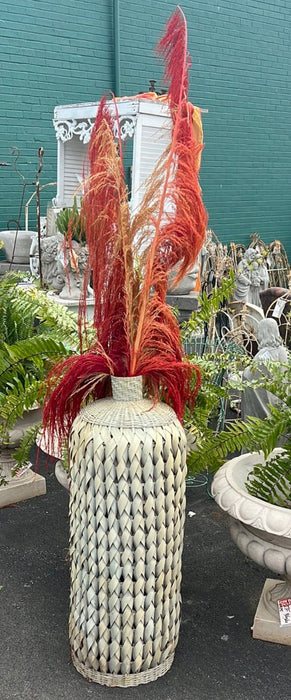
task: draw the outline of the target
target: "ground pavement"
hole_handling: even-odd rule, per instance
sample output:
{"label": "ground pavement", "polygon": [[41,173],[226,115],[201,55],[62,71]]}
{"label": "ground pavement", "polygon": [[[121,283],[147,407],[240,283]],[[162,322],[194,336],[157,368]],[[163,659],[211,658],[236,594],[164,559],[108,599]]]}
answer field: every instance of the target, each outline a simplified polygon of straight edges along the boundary
{"label": "ground pavement", "polygon": [[70,659],[67,628],[69,589],[68,556],[68,494],[55,479],[52,465],[46,470],[43,459],[38,470],[47,477],[47,494],[0,510],[0,700],[267,700],[272,700],[276,696],[283,700],[290,699],[290,647],[254,640],[251,635],[251,626],[265,577],[274,575],[247,561],[231,541],[226,518],[207,493],[205,487],[187,489],[187,511],[183,560],[182,617],[179,641],[172,668],[165,676],[150,684],[125,689],[109,688],[86,681],[74,668]]}

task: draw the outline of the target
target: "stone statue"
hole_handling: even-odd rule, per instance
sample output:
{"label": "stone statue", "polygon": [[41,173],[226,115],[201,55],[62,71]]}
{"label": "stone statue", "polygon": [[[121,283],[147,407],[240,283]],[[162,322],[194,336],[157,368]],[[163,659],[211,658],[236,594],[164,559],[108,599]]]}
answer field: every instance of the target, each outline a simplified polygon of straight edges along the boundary
{"label": "stone statue", "polygon": [[62,299],[79,300],[83,289],[84,276],[88,257],[88,251],[86,246],[81,246],[77,241],[72,241],[71,250],[64,251],[64,236],[59,233],[54,235],[45,237],[41,239],[41,250],[42,272],[43,280],[46,286],[55,292]]}
{"label": "stone statue", "polygon": [[175,295],[179,296],[183,295],[187,295],[194,291],[194,290],[199,273],[199,262],[196,262],[192,269],[187,274],[180,282],[176,287],[175,284],[175,277],[177,273],[174,268],[170,273],[167,293],[171,295]]}
{"label": "stone statue", "polygon": [[53,289],[56,293],[60,293],[65,284],[65,272],[60,265],[58,258],[60,249],[63,242],[63,235],[58,233],[56,235],[45,237],[40,241],[41,252],[42,274],[44,283],[51,289]]}
{"label": "stone statue", "polygon": [[[271,375],[265,362],[274,361],[287,364],[289,356],[287,349],[283,343],[276,320],[272,318],[264,318],[258,325],[258,351],[253,360],[252,365],[244,370],[242,376],[243,380],[251,381],[262,376],[262,372],[267,378]],[[248,416],[255,416],[262,419],[269,415],[269,405],[275,405],[279,402],[276,396],[264,388],[256,388],[247,387],[242,395],[241,406],[241,416],[243,420]],[[284,371],[284,365],[281,370]]]}
{"label": "stone statue", "polygon": [[269,286],[269,277],[267,267],[264,262],[262,254],[254,248],[250,248],[245,251],[244,255],[237,268],[235,278],[234,300],[249,303],[261,307],[260,292],[264,291]]}
{"label": "stone statue", "polygon": [[65,284],[59,295],[60,298],[65,299],[72,299],[79,300],[83,291],[84,277],[88,256],[88,250],[86,246],[82,246],[75,241],[72,241],[72,250],[67,252],[67,259],[65,259],[63,251],[61,249],[59,256],[59,260],[60,266],[62,266],[65,273]]}

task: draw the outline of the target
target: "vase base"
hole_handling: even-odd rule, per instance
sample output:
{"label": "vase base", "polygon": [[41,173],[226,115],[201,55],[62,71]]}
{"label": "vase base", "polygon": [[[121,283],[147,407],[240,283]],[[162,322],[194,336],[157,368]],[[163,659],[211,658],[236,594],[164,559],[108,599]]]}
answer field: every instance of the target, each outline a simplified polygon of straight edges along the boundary
{"label": "vase base", "polygon": [[291,626],[280,626],[279,617],[279,611],[272,612],[269,606],[266,606],[266,602],[270,597],[275,586],[281,583],[285,583],[275,579],[267,579],[265,582],[260,599],[256,612],[252,629],[253,637],[265,641],[291,646]]}
{"label": "vase base", "polygon": [[162,663],[150,669],[136,673],[124,674],[104,673],[88,668],[80,662],[71,648],[71,655],[72,661],[77,671],[89,681],[98,683],[109,687],[130,687],[148,683],[154,681],[165,674],[170,668],[174,659],[174,655],[173,653]]}

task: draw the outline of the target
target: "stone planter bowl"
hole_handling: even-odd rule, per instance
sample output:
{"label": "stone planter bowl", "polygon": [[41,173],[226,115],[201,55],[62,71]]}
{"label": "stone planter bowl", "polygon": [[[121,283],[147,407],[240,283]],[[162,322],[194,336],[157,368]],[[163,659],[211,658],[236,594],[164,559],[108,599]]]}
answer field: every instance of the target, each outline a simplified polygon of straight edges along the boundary
{"label": "stone planter bowl", "polygon": [[[37,235],[37,232],[26,230],[23,231],[9,230],[0,231],[0,241],[3,241],[4,245],[2,249],[5,255],[7,262],[12,262],[18,264],[29,264],[30,258],[30,250],[32,237]],[[16,239],[15,249],[14,249],[15,237]],[[15,255],[13,257],[13,250]]]}
{"label": "stone planter bowl", "polygon": [[[268,503],[249,494],[245,486],[246,479],[248,474],[256,463],[264,463],[263,453],[247,453],[234,458],[225,463],[218,471],[214,478],[212,485],[212,494],[220,508],[230,515],[230,533],[233,540],[243,554],[258,564],[283,577],[284,581],[276,579],[267,579],[262,594],[254,620],[253,631],[253,636],[260,639],[291,645],[291,626],[280,626],[278,601],[282,599],[291,598],[291,509],[286,508]],[[282,450],[278,448],[273,454]]]}

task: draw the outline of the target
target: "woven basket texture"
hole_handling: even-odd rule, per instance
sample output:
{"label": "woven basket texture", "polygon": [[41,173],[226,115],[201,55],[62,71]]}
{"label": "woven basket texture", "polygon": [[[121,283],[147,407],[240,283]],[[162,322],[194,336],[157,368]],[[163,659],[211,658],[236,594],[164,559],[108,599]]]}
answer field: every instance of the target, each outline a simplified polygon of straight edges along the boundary
{"label": "woven basket texture", "polygon": [[135,383],[123,381],[123,394],[116,397],[113,385],[113,398],[98,401],[82,410],[74,422],[70,438],[71,481],[70,502],[70,543],[71,583],[69,631],[72,658],[76,669],[89,680],[111,686],[127,686],[150,682],[165,673],[171,667],[179,633],[180,607],[181,564],[185,511],[186,444],[185,433],[174,412],[165,404],[155,404],[142,398],[141,378],[131,378]]}

